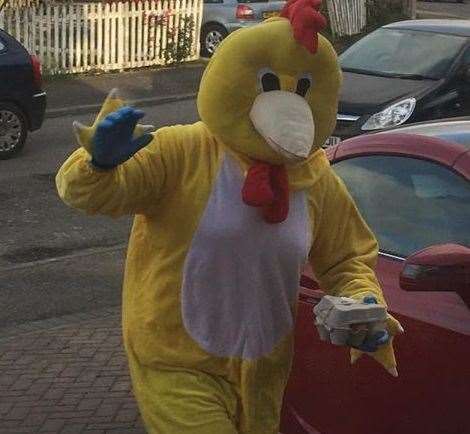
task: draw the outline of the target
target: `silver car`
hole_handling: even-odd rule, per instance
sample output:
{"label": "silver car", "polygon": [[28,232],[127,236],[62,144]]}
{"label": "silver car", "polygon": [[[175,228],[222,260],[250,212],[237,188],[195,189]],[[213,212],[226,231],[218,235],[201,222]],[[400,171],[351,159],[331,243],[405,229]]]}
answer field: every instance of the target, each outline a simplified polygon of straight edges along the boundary
{"label": "silver car", "polygon": [[250,0],[246,1],[232,0],[204,0],[204,9],[201,33],[201,52],[203,56],[210,57],[223,39],[230,33],[238,29],[251,26],[261,22],[266,19],[279,14],[286,2],[275,0]]}

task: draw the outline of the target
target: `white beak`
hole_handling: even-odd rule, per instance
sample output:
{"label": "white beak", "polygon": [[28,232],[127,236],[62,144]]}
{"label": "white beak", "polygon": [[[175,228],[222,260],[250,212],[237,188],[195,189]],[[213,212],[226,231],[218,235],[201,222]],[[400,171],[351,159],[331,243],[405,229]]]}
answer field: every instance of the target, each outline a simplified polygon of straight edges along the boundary
{"label": "white beak", "polygon": [[298,94],[281,90],[265,92],[261,93],[254,101],[250,114],[250,118],[255,128],[263,137],[271,148],[285,157],[290,160],[302,160],[307,158],[310,154],[314,141],[315,129],[312,111],[306,100]]}

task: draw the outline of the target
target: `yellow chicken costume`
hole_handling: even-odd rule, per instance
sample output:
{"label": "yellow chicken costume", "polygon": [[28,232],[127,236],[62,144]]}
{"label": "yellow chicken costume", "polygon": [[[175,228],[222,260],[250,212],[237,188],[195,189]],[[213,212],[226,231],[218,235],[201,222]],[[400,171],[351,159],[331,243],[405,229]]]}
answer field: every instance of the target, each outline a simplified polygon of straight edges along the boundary
{"label": "yellow chicken costume", "polygon": [[[135,395],[149,434],[277,434],[281,403],[291,364],[298,283],[303,264],[309,259],[322,288],[329,294],[360,298],[369,293],[384,303],[374,272],[378,243],[359,214],[344,185],[333,172],[321,146],[334,129],[341,76],[335,52],[327,40],[314,30],[323,25],[317,0],[289,1],[282,15],[254,27],[235,32],[222,43],[205,70],[197,100],[201,121],[192,125],[164,127],[155,132],[144,147],[117,166],[96,165],[97,132],[124,103],[114,93],[108,97],[93,127],[76,126],[80,147],[64,164],[57,175],[58,194],[67,204],[91,214],[136,215],[128,249],[123,298],[123,333]],[[372,355],[392,373],[396,372],[391,340]],[[390,316],[389,331],[392,337],[399,329],[398,323]],[[146,129],[138,124],[133,135],[140,136]]]}

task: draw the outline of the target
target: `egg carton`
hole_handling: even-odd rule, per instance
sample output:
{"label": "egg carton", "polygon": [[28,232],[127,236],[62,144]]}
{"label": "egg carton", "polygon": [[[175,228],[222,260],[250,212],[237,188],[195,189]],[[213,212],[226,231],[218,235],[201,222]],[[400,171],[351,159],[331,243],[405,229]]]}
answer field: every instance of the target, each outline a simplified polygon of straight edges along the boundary
{"label": "egg carton", "polygon": [[387,311],[385,306],[381,304],[369,303],[344,297],[336,297],[326,295],[321,300],[313,309],[315,317],[315,323],[321,340],[329,342],[336,345],[343,345],[356,346],[361,344],[367,336],[384,327],[384,323],[387,318]]}

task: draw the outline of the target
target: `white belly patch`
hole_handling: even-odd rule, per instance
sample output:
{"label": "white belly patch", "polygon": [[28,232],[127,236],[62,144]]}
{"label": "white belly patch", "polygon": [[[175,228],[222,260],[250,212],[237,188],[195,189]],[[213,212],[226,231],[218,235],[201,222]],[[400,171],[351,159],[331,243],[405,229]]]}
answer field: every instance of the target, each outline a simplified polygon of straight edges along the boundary
{"label": "white belly patch", "polygon": [[289,217],[281,224],[269,224],[264,221],[258,209],[248,206],[242,202],[241,191],[244,180],[240,169],[231,158],[226,156],[185,261],[182,291],[182,310],[184,326],[192,338],[205,350],[215,356],[255,359],[270,353],[283,337],[292,331],[294,323],[292,307],[297,297],[301,270],[307,258],[311,241],[311,231],[305,195],[302,191],[291,193]]}

